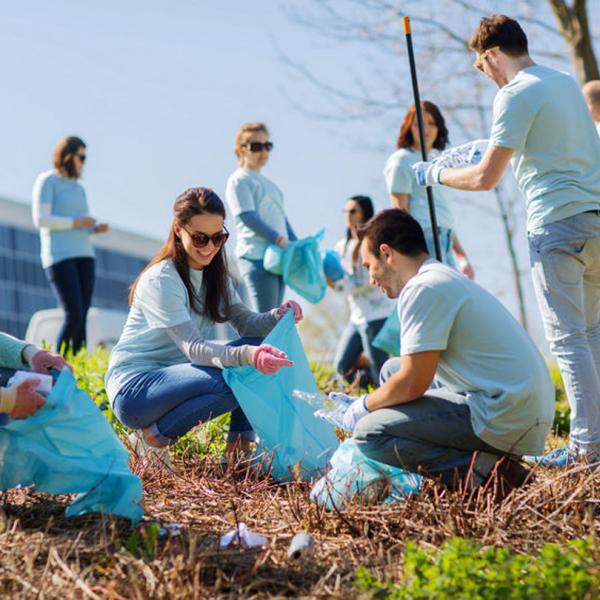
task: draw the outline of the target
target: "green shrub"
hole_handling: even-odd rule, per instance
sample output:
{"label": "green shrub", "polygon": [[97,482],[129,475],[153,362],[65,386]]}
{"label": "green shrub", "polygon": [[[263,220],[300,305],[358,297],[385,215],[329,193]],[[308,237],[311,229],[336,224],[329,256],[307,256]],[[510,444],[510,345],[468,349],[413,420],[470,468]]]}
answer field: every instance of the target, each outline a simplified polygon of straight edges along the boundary
{"label": "green shrub", "polygon": [[380,581],[362,566],[356,573],[355,585],[363,593],[375,598],[404,599],[421,599],[452,600],[457,599],[494,600],[499,598],[513,600],[542,600],[596,598],[600,590],[599,550],[591,538],[573,541],[563,545],[550,543],[543,546],[538,556],[515,554],[509,548],[497,547],[484,548],[479,544],[470,540],[455,538],[447,542],[439,549],[425,549],[410,541],[406,544],[402,578],[400,582]]}

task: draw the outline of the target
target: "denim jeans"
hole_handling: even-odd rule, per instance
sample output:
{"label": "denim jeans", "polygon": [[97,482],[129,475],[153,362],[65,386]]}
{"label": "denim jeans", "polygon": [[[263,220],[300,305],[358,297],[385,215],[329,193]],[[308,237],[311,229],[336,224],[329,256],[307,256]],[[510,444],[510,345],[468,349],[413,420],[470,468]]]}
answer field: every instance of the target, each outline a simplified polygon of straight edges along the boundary
{"label": "denim jeans", "polygon": [[529,234],[529,246],[533,283],[547,339],[560,368],[571,410],[570,444],[573,451],[579,454],[594,454],[600,456],[600,214],[587,212],[546,225],[541,233]]}
{"label": "denim jeans", "polygon": [[238,258],[238,264],[241,276],[249,295],[249,299],[252,309],[257,312],[265,312],[279,306],[283,300],[285,289],[285,285],[282,276],[271,273],[263,268],[263,260],[256,260],[244,258]]}
{"label": "denim jeans", "polygon": [[[484,482],[496,462],[504,453],[480,439],[473,430],[467,398],[443,388],[431,389],[422,397],[412,402],[388,408],[377,409],[360,419],[354,431],[354,438],[360,450],[369,458],[428,476],[441,478],[442,483],[453,488],[458,478],[464,481],[468,475],[468,487],[475,487]],[[400,359],[394,358],[386,362],[381,372],[382,384],[397,370]]]}
{"label": "denim jeans", "polygon": [[[115,398],[113,407],[116,415],[123,424],[133,429],[140,429],[152,426],[153,433],[164,444],[170,444],[201,422],[206,422],[224,413],[231,412],[230,428],[227,440],[232,441],[239,439],[254,440],[255,436],[251,426],[230,389],[224,381],[221,369],[184,363],[139,374],[125,384]],[[256,345],[262,342],[258,338],[243,338],[229,344],[234,345],[250,344]]]}
{"label": "denim jeans", "polygon": [[335,364],[336,371],[345,377],[348,381],[352,380],[355,373],[354,366],[361,352],[365,353],[370,365],[369,372],[371,382],[375,387],[379,379],[379,373],[388,356],[385,352],[372,346],[372,342],[383,325],[386,319],[372,321],[359,325],[349,322],[344,330],[338,343],[336,351]]}
{"label": "denim jeans", "polygon": [[64,343],[66,349],[71,348],[75,354],[86,342],[86,319],[91,303],[95,279],[95,263],[93,258],[87,257],[80,257],[63,260],[45,269],[46,277],[59,303],[65,314],[65,320],[58,337],[56,350],[60,351]]}

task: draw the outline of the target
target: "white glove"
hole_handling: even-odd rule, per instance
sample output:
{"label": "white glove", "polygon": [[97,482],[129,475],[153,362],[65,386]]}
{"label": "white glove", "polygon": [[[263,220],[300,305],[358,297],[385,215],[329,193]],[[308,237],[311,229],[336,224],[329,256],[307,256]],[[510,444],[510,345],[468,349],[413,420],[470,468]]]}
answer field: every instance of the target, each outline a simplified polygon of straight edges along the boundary
{"label": "white glove", "polygon": [[343,427],[346,431],[353,432],[359,420],[369,412],[366,406],[366,402],[367,394],[364,395],[354,400],[343,415],[342,420]]}
{"label": "white glove", "polygon": [[422,161],[411,165],[418,183],[421,186],[432,186],[440,184],[440,174],[444,167],[440,166],[435,162],[426,162]]}

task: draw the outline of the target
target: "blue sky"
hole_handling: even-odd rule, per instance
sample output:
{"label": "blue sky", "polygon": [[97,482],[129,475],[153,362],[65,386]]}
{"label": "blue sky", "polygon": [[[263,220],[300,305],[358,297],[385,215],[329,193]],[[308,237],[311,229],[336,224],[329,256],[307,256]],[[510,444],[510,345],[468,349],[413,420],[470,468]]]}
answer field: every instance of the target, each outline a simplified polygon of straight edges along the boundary
{"label": "blue sky", "polygon": [[[232,149],[234,135],[240,123],[255,119],[268,123],[276,147],[264,172],[284,190],[290,222],[301,236],[327,226],[326,244],[330,245],[343,234],[342,209],[345,198],[356,193],[370,194],[380,209],[388,205],[381,171],[386,158],[393,150],[398,123],[393,120],[388,135],[370,119],[329,123],[312,118],[295,106],[319,107],[320,96],[281,60],[281,52],[306,65],[331,85],[348,85],[354,65],[366,57],[362,46],[325,39],[290,19],[283,8],[298,2],[267,0],[104,0],[100,2],[22,0],[0,4],[0,55],[4,57],[0,101],[0,194],[29,203],[32,184],[38,173],[49,168],[52,148],[60,136],[73,133],[81,136],[88,144],[88,159],[84,179],[93,216],[109,223],[163,240],[167,233],[174,198],[188,186],[210,186],[224,198],[225,181],[236,165]],[[477,270],[478,280],[514,310],[511,275],[493,202],[484,196],[472,203],[457,199],[454,209],[457,228]],[[535,339],[542,339],[528,277],[524,277]],[[379,63],[380,71],[397,72],[405,58],[399,54],[396,64]],[[518,244],[523,270],[527,269],[522,226]]]}

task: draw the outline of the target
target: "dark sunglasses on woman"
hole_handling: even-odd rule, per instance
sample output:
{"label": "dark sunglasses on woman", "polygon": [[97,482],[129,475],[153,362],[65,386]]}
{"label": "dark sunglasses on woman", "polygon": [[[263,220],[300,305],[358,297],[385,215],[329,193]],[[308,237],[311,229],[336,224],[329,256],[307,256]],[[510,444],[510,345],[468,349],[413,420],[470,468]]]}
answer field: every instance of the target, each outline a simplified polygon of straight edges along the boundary
{"label": "dark sunglasses on woman", "polygon": [[244,147],[254,153],[257,153],[265,150],[269,152],[273,149],[273,144],[270,140],[264,143],[260,142],[250,142],[244,145]]}
{"label": "dark sunglasses on woman", "polygon": [[226,229],[224,231],[216,233],[211,236],[202,232],[191,232],[184,228],[189,235],[193,246],[197,248],[203,248],[207,246],[210,240],[217,249],[223,246],[228,239],[230,234]]}

